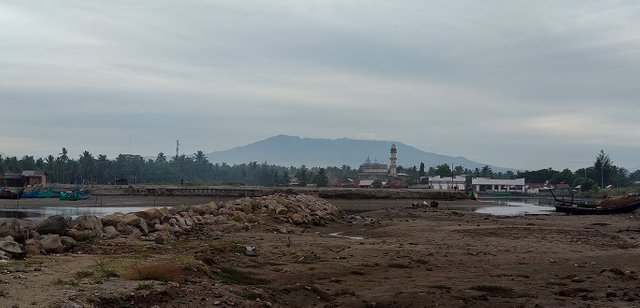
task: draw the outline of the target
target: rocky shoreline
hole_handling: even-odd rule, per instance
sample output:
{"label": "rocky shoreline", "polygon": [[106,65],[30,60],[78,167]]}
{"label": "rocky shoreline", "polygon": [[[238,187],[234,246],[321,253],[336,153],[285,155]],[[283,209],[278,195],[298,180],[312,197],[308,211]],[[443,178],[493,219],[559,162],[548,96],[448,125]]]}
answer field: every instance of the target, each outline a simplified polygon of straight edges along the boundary
{"label": "rocky shoreline", "polygon": [[28,255],[60,253],[73,249],[77,243],[99,239],[110,239],[121,236],[162,244],[171,239],[190,230],[197,225],[210,225],[241,224],[242,228],[249,229],[254,225],[263,223],[263,219],[267,218],[294,225],[311,225],[322,226],[343,216],[342,211],[327,201],[313,196],[304,195],[275,194],[256,198],[245,198],[218,204],[214,202],[200,205],[156,208],[130,213],[122,213],[118,212],[101,217],[93,216],[80,216],[74,219],[58,215],[50,216],[35,225],[28,221],[16,219],[3,219],[0,223],[0,259],[21,259]]}

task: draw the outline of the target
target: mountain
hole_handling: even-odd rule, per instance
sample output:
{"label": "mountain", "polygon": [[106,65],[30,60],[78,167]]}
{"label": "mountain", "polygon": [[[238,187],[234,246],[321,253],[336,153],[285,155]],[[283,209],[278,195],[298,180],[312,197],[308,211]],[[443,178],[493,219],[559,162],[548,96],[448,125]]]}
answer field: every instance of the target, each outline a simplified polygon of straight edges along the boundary
{"label": "mountain", "polygon": [[[208,160],[214,163],[240,164],[255,161],[284,166],[295,166],[306,165],[307,167],[320,166],[320,167],[349,165],[355,169],[369,157],[372,161],[377,160],[385,163],[389,161],[391,142],[387,141],[356,140],[347,138],[337,139],[302,138],[295,136],[279,135],[264,140],[227,150],[207,153]],[[397,149],[398,165],[408,167],[417,166],[423,161],[427,167],[443,164],[449,164],[459,165],[470,169],[481,168],[488,164],[472,161],[460,156],[454,157],[427,152],[399,142],[395,142]],[[504,171],[513,169],[491,166],[494,171]]]}

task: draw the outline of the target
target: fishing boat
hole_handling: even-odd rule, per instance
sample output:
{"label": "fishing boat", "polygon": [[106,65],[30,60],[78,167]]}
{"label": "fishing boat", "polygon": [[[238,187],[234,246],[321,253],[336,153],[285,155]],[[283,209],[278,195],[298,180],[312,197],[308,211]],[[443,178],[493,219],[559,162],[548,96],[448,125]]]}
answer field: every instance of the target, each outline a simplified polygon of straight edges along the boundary
{"label": "fishing boat", "polygon": [[61,200],[72,201],[84,200],[92,198],[91,197],[91,195],[89,191],[79,190],[81,189],[75,189],[74,191],[68,192],[61,191],[59,195],[59,199]]}
{"label": "fishing boat", "polygon": [[19,199],[24,189],[22,188],[11,188],[7,189],[5,186],[4,188],[0,189],[0,199]]}
{"label": "fishing boat", "polygon": [[54,189],[52,186],[51,188],[44,192],[39,193],[37,196],[37,198],[59,198],[60,194],[60,192],[54,191]]}
{"label": "fishing boat", "polygon": [[29,192],[23,192],[21,196],[21,198],[38,198],[38,196],[40,192],[41,187],[39,186],[37,186]]}
{"label": "fishing boat", "polygon": [[559,199],[551,192],[556,203],[555,206],[556,212],[559,212],[574,215],[604,215],[611,214],[630,213],[636,211],[640,206],[640,198],[638,195],[634,194],[617,198],[605,199],[598,203],[578,202],[574,201],[573,194],[571,200]]}

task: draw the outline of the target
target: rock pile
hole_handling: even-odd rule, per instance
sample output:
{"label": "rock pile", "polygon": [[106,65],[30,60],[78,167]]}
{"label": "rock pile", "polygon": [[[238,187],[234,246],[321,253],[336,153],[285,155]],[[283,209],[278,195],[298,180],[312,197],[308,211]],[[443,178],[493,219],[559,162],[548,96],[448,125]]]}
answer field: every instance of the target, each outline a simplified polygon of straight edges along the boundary
{"label": "rock pile", "polygon": [[0,259],[21,258],[27,254],[50,253],[61,253],[74,247],[77,242],[95,239],[107,239],[121,236],[125,236],[163,243],[169,238],[190,230],[198,225],[238,224],[244,226],[264,223],[265,218],[296,225],[317,225],[322,226],[343,216],[341,211],[327,201],[314,196],[277,194],[255,198],[246,198],[228,202],[219,205],[214,202],[199,205],[170,208],[156,208],[130,213],[114,213],[100,218],[95,216],[81,216],[73,220],[59,215],[51,216],[34,226],[26,222],[13,219],[0,220]]}

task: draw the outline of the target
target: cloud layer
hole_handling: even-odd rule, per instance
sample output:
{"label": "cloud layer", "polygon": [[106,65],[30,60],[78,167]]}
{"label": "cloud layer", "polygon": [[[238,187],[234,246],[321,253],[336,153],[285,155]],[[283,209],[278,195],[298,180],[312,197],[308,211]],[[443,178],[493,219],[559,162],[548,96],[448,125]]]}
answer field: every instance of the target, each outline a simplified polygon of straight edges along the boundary
{"label": "cloud layer", "polygon": [[0,135],[0,152],[13,155],[57,153],[63,145],[76,155],[84,150],[111,155],[127,151],[148,155],[172,151],[176,139],[180,139],[185,152],[221,150],[282,133],[312,137],[357,137],[399,140],[428,151],[464,156],[478,161],[517,168],[577,168],[591,163],[600,148],[610,153],[614,161],[630,169],[640,168],[636,115],[640,112],[638,78],[640,74],[640,3],[630,1],[321,1],[5,1],[0,4],[0,93],[5,133]]}

